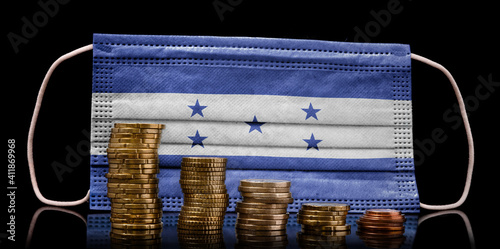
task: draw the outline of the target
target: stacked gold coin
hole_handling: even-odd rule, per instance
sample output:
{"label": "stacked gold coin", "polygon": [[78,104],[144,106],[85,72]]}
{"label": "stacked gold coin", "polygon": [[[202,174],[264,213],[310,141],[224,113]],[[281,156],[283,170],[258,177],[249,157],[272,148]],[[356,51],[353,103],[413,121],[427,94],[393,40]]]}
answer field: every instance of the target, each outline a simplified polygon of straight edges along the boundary
{"label": "stacked gold coin", "polygon": [[289,215],[287,212],[288,204],[294,202],[290,190],[291,182],[284,180],[262,179],[246,179],[240,181],[240,185],[238,189],[243,197],[243,201],[237,202],[235,210],[238,214],[236,225],[238,244],[255,246],[261,243],[270,243],[276,246],[287,246],[286,226],[288,221]]}
{"label": "stacked gold coin", "polygon": [[315,247],[319,245],[318,243],[325,243],[326,240],[331,245],[335,245],[335,247],[345,247],[345,236],[350,235],[350,225],[346,223],[346,216],[351,207],[347,204],[337,203],[303,203],[297,217],[297,222],[302,225],[302,231],[298,233],[297,238],[302,247]]}
{"label": "stacked gold coin", "polygon": [[112,129],[107,151],[109,171],[106,175],[108,191],[107,195],[111,200],[111,231],[110,236],[113,244],[137,246],[159,246],[161,241],[162,218],[162,203],[158,195],[158,182],[157,173],[159,173],[158,152],[162,130],[166,126],[159,124],[129,123],[116,123]]}
{"label": "stacked gold coin", "polygon": [[180,212],[177,226],[179,242],[185,246],[193,246],[197,245],[210,246],[209,248],[218,248],[223,246],[222,228],[226,211],[229,204],[229,198],[225,183],[226,158],[208,157],[186,157],[182,159],[181,168],[181,175],[179,180],[184,197],[184,202]]}
{"label": "stacked gold coin", "polygon": [[400,211],[392,209],[371,209],[366,211],[364,215],[359,218],[356,222],[358,224],[357,235],[364,241],[367,246],[381,248],[399,248],[405,240],[404,231],[405,231],[404,223],[406,219]]}

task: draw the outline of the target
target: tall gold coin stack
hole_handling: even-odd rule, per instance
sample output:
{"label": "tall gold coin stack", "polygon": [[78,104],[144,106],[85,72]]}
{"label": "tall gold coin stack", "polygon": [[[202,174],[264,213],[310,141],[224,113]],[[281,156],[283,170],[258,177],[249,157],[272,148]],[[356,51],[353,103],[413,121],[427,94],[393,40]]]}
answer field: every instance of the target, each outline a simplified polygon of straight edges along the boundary
{"label": "tall gold coin stack", "polygon": [[366,211],[364,215],[359,218],[356,222],[358,224],[358,228],[356,234],[364,241],[367,246],[378,248],[399,248],[404,242],[406,238],[403,234],[405,230],[404,223],[406,219],[400,211],[392,209],[371,209]]}
{"label": "tall gold coin stack", "polygon": [[162,130],[166,127],[161,124],[127,123],[116,123],[112,129],[107,151],[109,171],[105,176],[108,180],[107,187],[108,191],[107,195],[111,200],[111,241],[114,245],[127,246],[147,246],[151,248],[160,247],[162,226],[162,203],[158,195],[158,182],[157,173],[159,173],[158,152]]}
{"label": "tall gold coin stack", "polygon": [[278,247],[285,247],[288,243],[286,232],[286,227],[289,216],[287,212],[288,204],[293,203],[293,199],[290,190],[291,182],[284,180],[262,179],[246,179],[240,181],[240,185],[238,189],[243,197],[243,201],[237,202],[235,210],[238,214],[236,225],[236,230],[239,247],[264,245]]}
{"label": "tall gold coin stack", "polygon": [[302,231],[297,234],[297,239],[301,248],[317,248],[318,246],[322,246],[322,248],[347,248],[345,236],[349,235],[351,227],[349,224],[346,224],[346,216],[351,207],[347,204],[337,203],[303,203],[297,217],[297,222],[302,225]]}
{"label": "tall gold coin stack", "polygon": [[177,227],[179,241],[182,247],[195,247],[200,246],[204,248],[224,248],[222,229],[226,210],[229,204],[229,198],[225,183],[225,175],[227,159],[215,157],[183,157],[181,165],[181,175],[179,180],[184,197],[184,202],[180,212]]}

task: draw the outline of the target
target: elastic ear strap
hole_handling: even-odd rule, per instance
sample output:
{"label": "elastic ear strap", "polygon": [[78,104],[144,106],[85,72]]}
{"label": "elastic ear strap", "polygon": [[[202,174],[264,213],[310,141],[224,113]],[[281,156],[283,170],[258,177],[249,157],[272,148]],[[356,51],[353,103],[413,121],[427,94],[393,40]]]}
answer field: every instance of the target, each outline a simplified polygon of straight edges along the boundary
{"label": "elastic ear strap", "polygon": [[448,210],[444,211],[441,211],[428,214],[423,216],[418,219],[418,226],[419,226],[425,221],[432,218],[444,215],[452,214],[456,214],[460,216],[464,222],[467,232],[469,239],[470,244],[472,249],[476,248],[475,247],[475,241],[471,224],[469,219],[467,215],[463,212],[459,210]]}
{"label": "elastic ear strap", "polygon": [[436,68],[443,72],[449,80],[452,86],[458,101],[460,111],[463,121],[468,143],[469,157],[467,174],[464,189],[461,198],[456,202],[451,204],[443,205],[431,205],[420,203],[420,206],[423,208],[433,210],[440,210],[453,209],[458,207],[464,203],[467,198],[470,189],[473,170],[474,164],[474,149],[473,138],[464,102],[459,89],[453,77],[449,71],[441,65],[435,62],[421,56],[412,53],[411,56],[412,59],[419,61]]}
{"label": "elastic ear strap", "polygon": [[40,88],[37,99],[31,122],[28,136],[27,149],[27,154],[30,177],[34,192],[38,199],[42,202],[49,205],[60,206],[73,206],[78,205],[85,202],[89,200],[90,189],[85,197],[79,200],[73,201],[60,201],[50,200],[44,197],[41,193],[38,186],[35,173],[33,157],[33,141],[35,130],[35,128],[42,101],[48,82],[53,72],[58,65],[62,62],[81,53],[94,49],[92,44],[80,48],[70,52],[62,56],[55,61],[51,66],[47,72]]}

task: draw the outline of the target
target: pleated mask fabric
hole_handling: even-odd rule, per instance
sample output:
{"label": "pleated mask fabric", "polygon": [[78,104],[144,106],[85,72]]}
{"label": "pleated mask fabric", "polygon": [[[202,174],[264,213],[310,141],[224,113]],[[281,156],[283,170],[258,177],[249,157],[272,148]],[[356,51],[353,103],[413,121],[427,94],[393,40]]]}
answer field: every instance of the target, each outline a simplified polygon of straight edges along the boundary
{"label": "pleated mask fabric", "polygon": [[95,34],[93,44],[93,77],[92,100],[90,208],[96,210],[110,210],[105,175],[108,171],[106,151],[113,123],[136,122],[165,124],[159,149],[160,168],[159,185],[164,211],[179,211],[183,200],[179,181],[181,158],[188,156],[214,156],[227,158],[226,184],[230,198],[229,211],[234,211],[234,203],[241,199],[237,188],[241,179],[256,178],[290,179],[294,203],[289,206],[289,211],[298,211],[302,202],[343,202],[351,204],[351,213],[361,213],[368,208],[392,208],[408,213],[419,212],[420,204],[415,178],[412,135],[411,68],[410,47],[403,44],[373,44],[291,39],[235,37],[128,35]]}

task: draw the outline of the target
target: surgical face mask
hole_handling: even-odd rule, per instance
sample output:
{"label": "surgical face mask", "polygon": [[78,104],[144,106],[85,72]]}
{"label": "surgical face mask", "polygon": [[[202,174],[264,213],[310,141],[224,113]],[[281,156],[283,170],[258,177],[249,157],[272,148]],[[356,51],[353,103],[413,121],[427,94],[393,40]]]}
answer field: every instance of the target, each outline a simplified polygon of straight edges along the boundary
{"label": "surgical face mask", "polygon": [[[115,122],[140,122],[165,124],[159,149],[160,168],[159,185],[164,211],[179,211],[182,205],[183,197],[179,183],[181,158],[187,156],[215,156],[228,158],[226,183],[231,202],[228,211],[234,211],[234,204],[240,197],[237,187],[241,179],[256,178],[290,179],[294,203],[289,206],[289,211],[297,211],[303,202],[342,202],[351,204],[351,212],[358,213],[370,208],[393,208],[408,213],[419,212],[419,208],[444,209],[457,207],[465,201],[469,190],[474,158],[472,138],[463,102],[453,77],[441,65],[411,53],[408,45],[353,43],[306,40],[234,37],[121,35],[95,34],[93,44],[76,50],[60,58],[49,70],[41,88],[30,129],[28,144],[28,157],[32,181],[36,195],[44,203],[55,205],[75,205],[90,200],[90,208],[96,210],[110,210],[105,174],[108,172],[106,150],[111,130]],[[93,49],[93,65],[91,135],[90,189],[87,196],[74,202],[59,202],[45,199],[37,187],[32,157],[34,129],[45,87],[55,67],[68,57]],[[451,81],[459,102],[469,142],[469,168],[463,195],[457,203],[435,206],[420,203],[416,182],[412,143],[411,59],[424,62],[443,71]]]}

